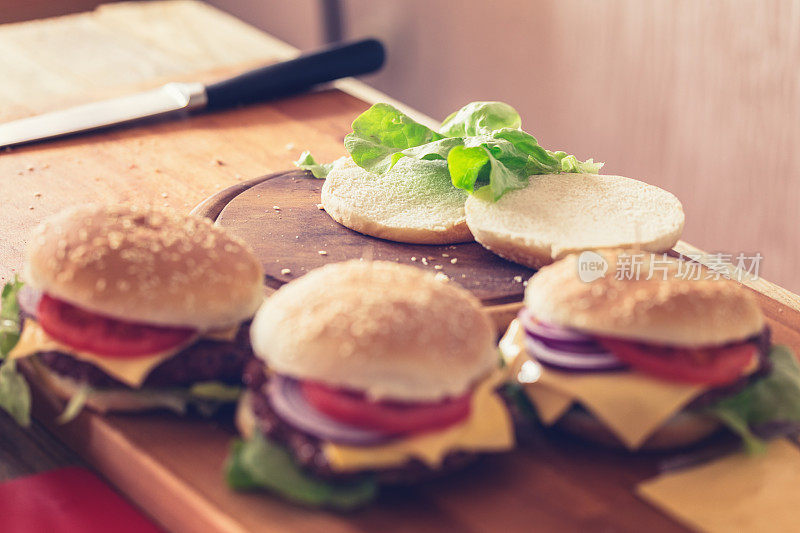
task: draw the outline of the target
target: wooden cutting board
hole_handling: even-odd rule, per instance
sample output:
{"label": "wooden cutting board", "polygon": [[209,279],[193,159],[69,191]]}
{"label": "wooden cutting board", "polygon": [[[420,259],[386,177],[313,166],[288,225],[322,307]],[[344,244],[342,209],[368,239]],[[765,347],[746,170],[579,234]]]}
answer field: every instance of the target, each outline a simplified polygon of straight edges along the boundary
{"label": "wooden cutting board", "polygon": [[525,282],[535,271],[497,257],[475,242],[452,245],[431,245],[398,243],[360,234],[337,223],[321,208],[320,192],[323,182],[304,170],[294,170],[269,175],[237,185],[213,195],[195,208],[193,213],[211,218],[219,225],[245,240],[258,256],[265,268],[265,284],[275,290],[285,283],[325,264],[353,259],[385,260],[411,265],[434,272],[440,272],[469,290],[488,307],[522,301]]}

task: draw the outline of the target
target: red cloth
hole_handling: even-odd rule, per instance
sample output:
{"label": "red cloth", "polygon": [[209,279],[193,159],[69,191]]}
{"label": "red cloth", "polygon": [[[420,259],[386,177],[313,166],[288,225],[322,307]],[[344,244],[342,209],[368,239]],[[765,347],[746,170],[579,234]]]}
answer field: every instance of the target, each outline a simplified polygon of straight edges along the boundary
{"label": "red cloth", "polygon": [[19,478],[0,484],[0,530],[18,533],[97,533],[103,532],[126,533],[161,533],[159,529],[135,508],[92,472],[82,468],[70,467]]}

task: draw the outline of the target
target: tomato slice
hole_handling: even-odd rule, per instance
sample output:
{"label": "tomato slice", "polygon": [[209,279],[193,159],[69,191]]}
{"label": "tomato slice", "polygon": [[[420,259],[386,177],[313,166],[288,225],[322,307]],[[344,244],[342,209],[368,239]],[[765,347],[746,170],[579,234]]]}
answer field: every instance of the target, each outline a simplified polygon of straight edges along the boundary
{"label": "tomato slice", "polygon": [[329,387],[317,382],[303,381],[301,385],[303,396],[317,410],[339,421],[356,427],[378,431],[390,435],[416,433],[444,428],[467,418],[470,412],[472,392],[462,396],[434,403],[408,402],[370,401],[361,394]]}
{"label": "tomato slice", "polygon": [[193,329],[155,326],[118,320],[93,313],[44,294],[41,299],[37,309],[37,315],[40,325],[51,337],[68,346],[95,354],[112,357],[132,357],[149,355],[176,347],[188,341],[196,333]]}
{"label": "tomato slice", "polygon": [[649,345],[617,339],[601,338],[600,341],[604,346],[621,360],[636,369],[666,380],[719,386],[733,383],[741,377],[743,371],[752,361],[758,350],[757,344],[751,343],[740,343],[723,347],[681,348]]}

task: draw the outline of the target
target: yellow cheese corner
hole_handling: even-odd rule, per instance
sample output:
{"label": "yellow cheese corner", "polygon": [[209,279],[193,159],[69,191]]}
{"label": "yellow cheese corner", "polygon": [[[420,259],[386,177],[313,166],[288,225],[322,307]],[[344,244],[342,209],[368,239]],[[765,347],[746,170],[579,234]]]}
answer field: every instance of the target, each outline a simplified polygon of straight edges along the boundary
{"label": "yellow cheese corner", "polygon": [[603,373],[587,373],[583,374],[563,372],[544,367],[529,359],[523,348],[513,352],[508,346],[523,347],[523,331],[518,326],[510,328],[501,343],[507,358],[512,358],[511,366],[514,376],[518,375],[526,363],[537,366],[535,381],[525,384],[526,393],[536,408],[542,422],[547,425],[552,425],[560,419],[574,403],[579,403],[605,424],[624,445],[633,450],[637,449],[661,426],[707,388],[701,385],[677,383],[654,378],[642,373],[626,371]]}
{"label": "yellow cheese corner", "polygon": [[166,351],[146,356],[131,358],[111,358],[73,349],[50,337],[44,330],[37,321],[29,318],[25,320],[19,341],[7,356],[11,359],[19,359],[33,355],[38,352],[55,351],[61,352],[96,366],[109,375],[130,386],[136,388],[140,386],[152,370],[162,362],[182,350],[197,339],[192,339],[187,343]]}
{"label": "yellow cheese corner", "polygon": [[453,451],[496,452],[511,449],[514,445],[514,432],[511,417],[502,399],[495,392],[495,388],[504,380],[505,372],[498,370],[477,387],[472,398],[470,417],[464,422],[441,431],[423,434],[377,446],[361,447],[336,444],[328,442],[324,443],[322,449],[332,468],[337,471],[354,471],[372,469],[384,469],[403,465],[412,459],[418,459],[433,469],[439,467],[447,454]]}

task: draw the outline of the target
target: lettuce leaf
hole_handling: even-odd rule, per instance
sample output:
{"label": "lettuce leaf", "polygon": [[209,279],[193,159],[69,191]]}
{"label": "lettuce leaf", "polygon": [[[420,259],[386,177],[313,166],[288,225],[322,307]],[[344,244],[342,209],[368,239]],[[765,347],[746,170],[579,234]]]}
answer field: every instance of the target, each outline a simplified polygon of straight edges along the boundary
{"label": "lettuce leaf", "polygon": [[521,121],[517,112],[509,105],[499,102],[473,102],[453,113],[443,122],[438,132],[420,124],[388,104],[376,104],[353,121],[353,132],[345,136],[345,146],[356,164],[373,173],[384,174],[402,157],[413,157],[422,161],[446,159],[452,185],[492,201],[498,199],[508,191],[526,187],[529,175],[561,172],[580,173],[597,173],[603,165],[590,160],[583,162],[564,152],[552,152],[541,147],[534,137],[520,129]]}
{"label": "lettuce leaf", "polygon": [[335,163],[320,164],[316,162],[310,151],[304,151],[299,158],[294,164],[301,169],[310,171],[315,178],[321,179],[325,179]]}
{"label": "lettuce leaf", "polygon": [[470,103],[448,116],[439,127],[439,132],[447,137],[466,137],[490,133],[493,131],[505,128],[519,129],[521,125],[521,118],[515,109],[511,106],[502,102],[484,101],[479,101]]}
{"label": "lettuce leaf", "polygon": [[84,383],[70,399],[62,412],[57,419],[58,424],[65,424],[74,420],[83,409],[93,389]]}
{"label": "lettuce leaf", "polygon": [[363,506],[373,500],[377,494],[378,486],[374,479],[367,478],[347,483],[334,483],[315,478],[302,470],[295,462],[287,450],[257,433],[248,440],[235,439],[225,466],[225,474],[228,485],[237,490],[265,489],[295,503],[313,507],[324,507],[339,510],[348,510]]}
{"label": "lettuce leaf", "polygon": [[31,393],[27,382],[17,369],[15,360],[6,360],[6,357],[16,344],[20,335],[20,309],[17,299],[17,294],[24,284],[16,278],[12,281],[5,284],[0,295],[0,359],[2,363],[0,367],[0,408],[10,414],[19,425],[26,427],[30,426]]}
{"label": "lettuce leaf", "polygon": [[745,448],[750,453],[758,453],[766,449],[763,442],[752,430],[758,426],[773,423],[800,422],[800,366],[790,349],[784,346],[773,346],[769,355],[773,368],[770,374],[764,378],[756,381],[737,394],[719,401],[705,410],[742,438]]}

